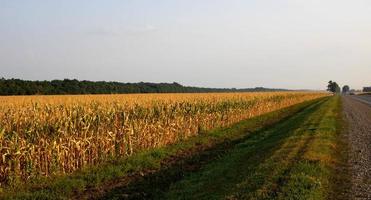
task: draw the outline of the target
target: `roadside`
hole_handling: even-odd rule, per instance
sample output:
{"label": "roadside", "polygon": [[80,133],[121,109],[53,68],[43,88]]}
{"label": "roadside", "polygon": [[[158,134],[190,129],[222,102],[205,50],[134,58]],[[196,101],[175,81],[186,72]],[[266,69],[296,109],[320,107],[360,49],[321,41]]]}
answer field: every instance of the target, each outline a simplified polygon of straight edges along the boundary
{"label": "roadside", "polygon": [[334,190],[344,183],[338,180],[347,180],[334,169],[341,161],[337,153],[342,147],[339,143],[339,120],[341,116],[340,97],[331,97],[314,103],[292,116],[272,126],[250,132],[248,135],[227,148],[218,148],[220,154],[212,159],[206,159],[202,157],[192,163],[183,163],[161,173],[131,184],[113,189],[100,198],[104,199],[336,199],[343,194],[335,194]]}
{"label": "roadside", "polygon": [[362,102],[369,105],[370,107],[371,105],[371,95],[357,95],[355,96],[351,96],[348,98],[352,98]]}
{"label": "roadside", "polygon": [[339,96],[321,98],[306,102],[240,122],[228,128],[218,129],[176,144],[162,148],[144,152],[126,159],[115,161],[102,166],[45,182],[36,183],[29,188],[25,188],[6,194],[5,198],[12,199],[183,199],[349,199],[345,192],[350,185],[348,180],[347,173],[341,173],[341,166],[347,161],[343,157],[344,147],[341,140],[341,100]]}
{"label": "roadside", "polygon": [[371,131],[371,104],[369,105],[363,102],[363,101],[367,101],[371,102],[371,96],[365,96],[361,98],[363,100],[362,102],[354,98],[360,98],[358,97],[345,96],[343,99],[344,116],[348,123],[348,131],[347,138],[349,145],[349,165],[351,169],[352,184],[351,195],[351,199],[357,199],[361,200],[371,199]]}
{"label": "roadside", "polygon": [[339,162],[339,158],[335,154],[338,148],[342,148],[338,144],[339,140],[338,119],[341,110],[339,97],[333,97],[323,102],[314,104],[291,118],[269,129],[256,133],[250,138],[240,143],[227,155],[214,162],[210,163],[197,172],[172,185],[169,190],[164,196],[168,199],[337,199],[333,191],[332,180],[339,180],[338,176],[343,174],[336,174],[334,169]]}

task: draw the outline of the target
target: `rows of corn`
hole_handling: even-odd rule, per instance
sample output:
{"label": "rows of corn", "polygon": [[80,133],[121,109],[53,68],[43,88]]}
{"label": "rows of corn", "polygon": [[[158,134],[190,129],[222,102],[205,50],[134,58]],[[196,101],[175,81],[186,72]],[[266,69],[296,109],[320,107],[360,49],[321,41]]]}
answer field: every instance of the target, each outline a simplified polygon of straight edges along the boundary
{"label": "rows of corn", "polygon": [[0,97],[0,186],[8,185],[20,180],[24,181],[36,177],[70,173],[83,167],[100,163],[112,159],[128,156],[136,152],[146,149],[164,146],[201,133],[214,128],[224,127],[245,119],[305,101],[325,96],[325,93],[275,92],[273,93],[239,93],[217,94],[165,94],[109,95],[55,96]]}

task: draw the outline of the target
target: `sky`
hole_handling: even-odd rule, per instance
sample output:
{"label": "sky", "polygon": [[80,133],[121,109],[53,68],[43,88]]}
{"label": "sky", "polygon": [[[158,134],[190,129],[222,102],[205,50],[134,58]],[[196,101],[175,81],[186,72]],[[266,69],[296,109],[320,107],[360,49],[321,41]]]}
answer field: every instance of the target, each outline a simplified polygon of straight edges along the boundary
{"label": "sky", "polygon": [[187,86],[244,88],[251,87],[266,87],[296,89],[325,89],[328,80],[338,81],[339,85],[348,84],[352,89],[371,85],[371,0],[170,0],[18,0],[0,0],[0,77],[33,80],[48,80],[70,78],[75,78],[80,80],[134,82],[178,82]]}

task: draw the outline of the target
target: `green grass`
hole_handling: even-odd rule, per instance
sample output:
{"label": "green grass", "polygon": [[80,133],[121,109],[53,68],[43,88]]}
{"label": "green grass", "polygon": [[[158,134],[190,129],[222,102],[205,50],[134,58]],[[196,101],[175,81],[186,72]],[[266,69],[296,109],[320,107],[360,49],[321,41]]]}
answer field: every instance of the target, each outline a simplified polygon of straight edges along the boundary
{"label": "green grass", "polygon": [[[228,128],[218,129],[163,148],[154,149],[142,152],[128,158],[112,161],[98,166],[86,168],[71,175],[34,180],[30,183],[20,185],[15,188],[4,188],[0,198],[9,199],[55,199],[90,198],[85,195],[87,190],[94,196],[96,190],[110,190],[104,198],[112,198],[119,197],[122,188],[144,189],[153,198],[162,198],[166,196],[170,199],[197,198],[204,199],[229,197],[234,198],[246,198],[297,197],[303,195],[309,197],[325,197],[328,184],[328,178],[331,174],[326,158],[331,158],[332,147],[335,143],[336,137],[336,121],[335,117],[340,100],[336,97],[315,100],[303,103],[240,122]],[[193,170],[183,169],[182,164],[199,163],[200,169]],[[129,183],[111,188],[118,180]],[[140,176],[144,174],[141,184],[136,184]],[[149,172],[156,175],[145,178]],[[179,164],[172,164],[168,161],[173,161]],[[158,178],[149,181],[153,177]]]}
{"label": "green grass", "polygon": [[332,183],[334,179],[338,179],[334,169],[341,159],[336,153],[338,148],[343,147],[339,143],[341,105],[339,96],[336,96],[323,101],[317,102],[284,122],[268,129],[256,132],[244,141],[237,145],[226,155],[215,161],[208,164],[197,172],[189,175],[182,180],[173,184],[162,199],[208,199],[329,199],[334,198]]}

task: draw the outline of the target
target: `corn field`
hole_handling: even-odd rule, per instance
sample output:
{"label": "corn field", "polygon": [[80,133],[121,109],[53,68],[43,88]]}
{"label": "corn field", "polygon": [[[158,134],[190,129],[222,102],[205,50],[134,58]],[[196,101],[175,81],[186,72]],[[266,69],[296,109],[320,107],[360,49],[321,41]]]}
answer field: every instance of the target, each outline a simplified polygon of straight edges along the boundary
{"label": "corn field", "polygon": [[36,177],[70,173],[87,166],[95,165],[111,159],[126,157],[143,150],[168,145],[215,128],[228,126],[236,122],[295,104],[328,95],[324,93],[286,92],[274,92],[270,93],[254,93],[162,94],[108,95],[48,96],[34,96],[0,97],[0,186],[8,185],[17,180],[26,181]]}

